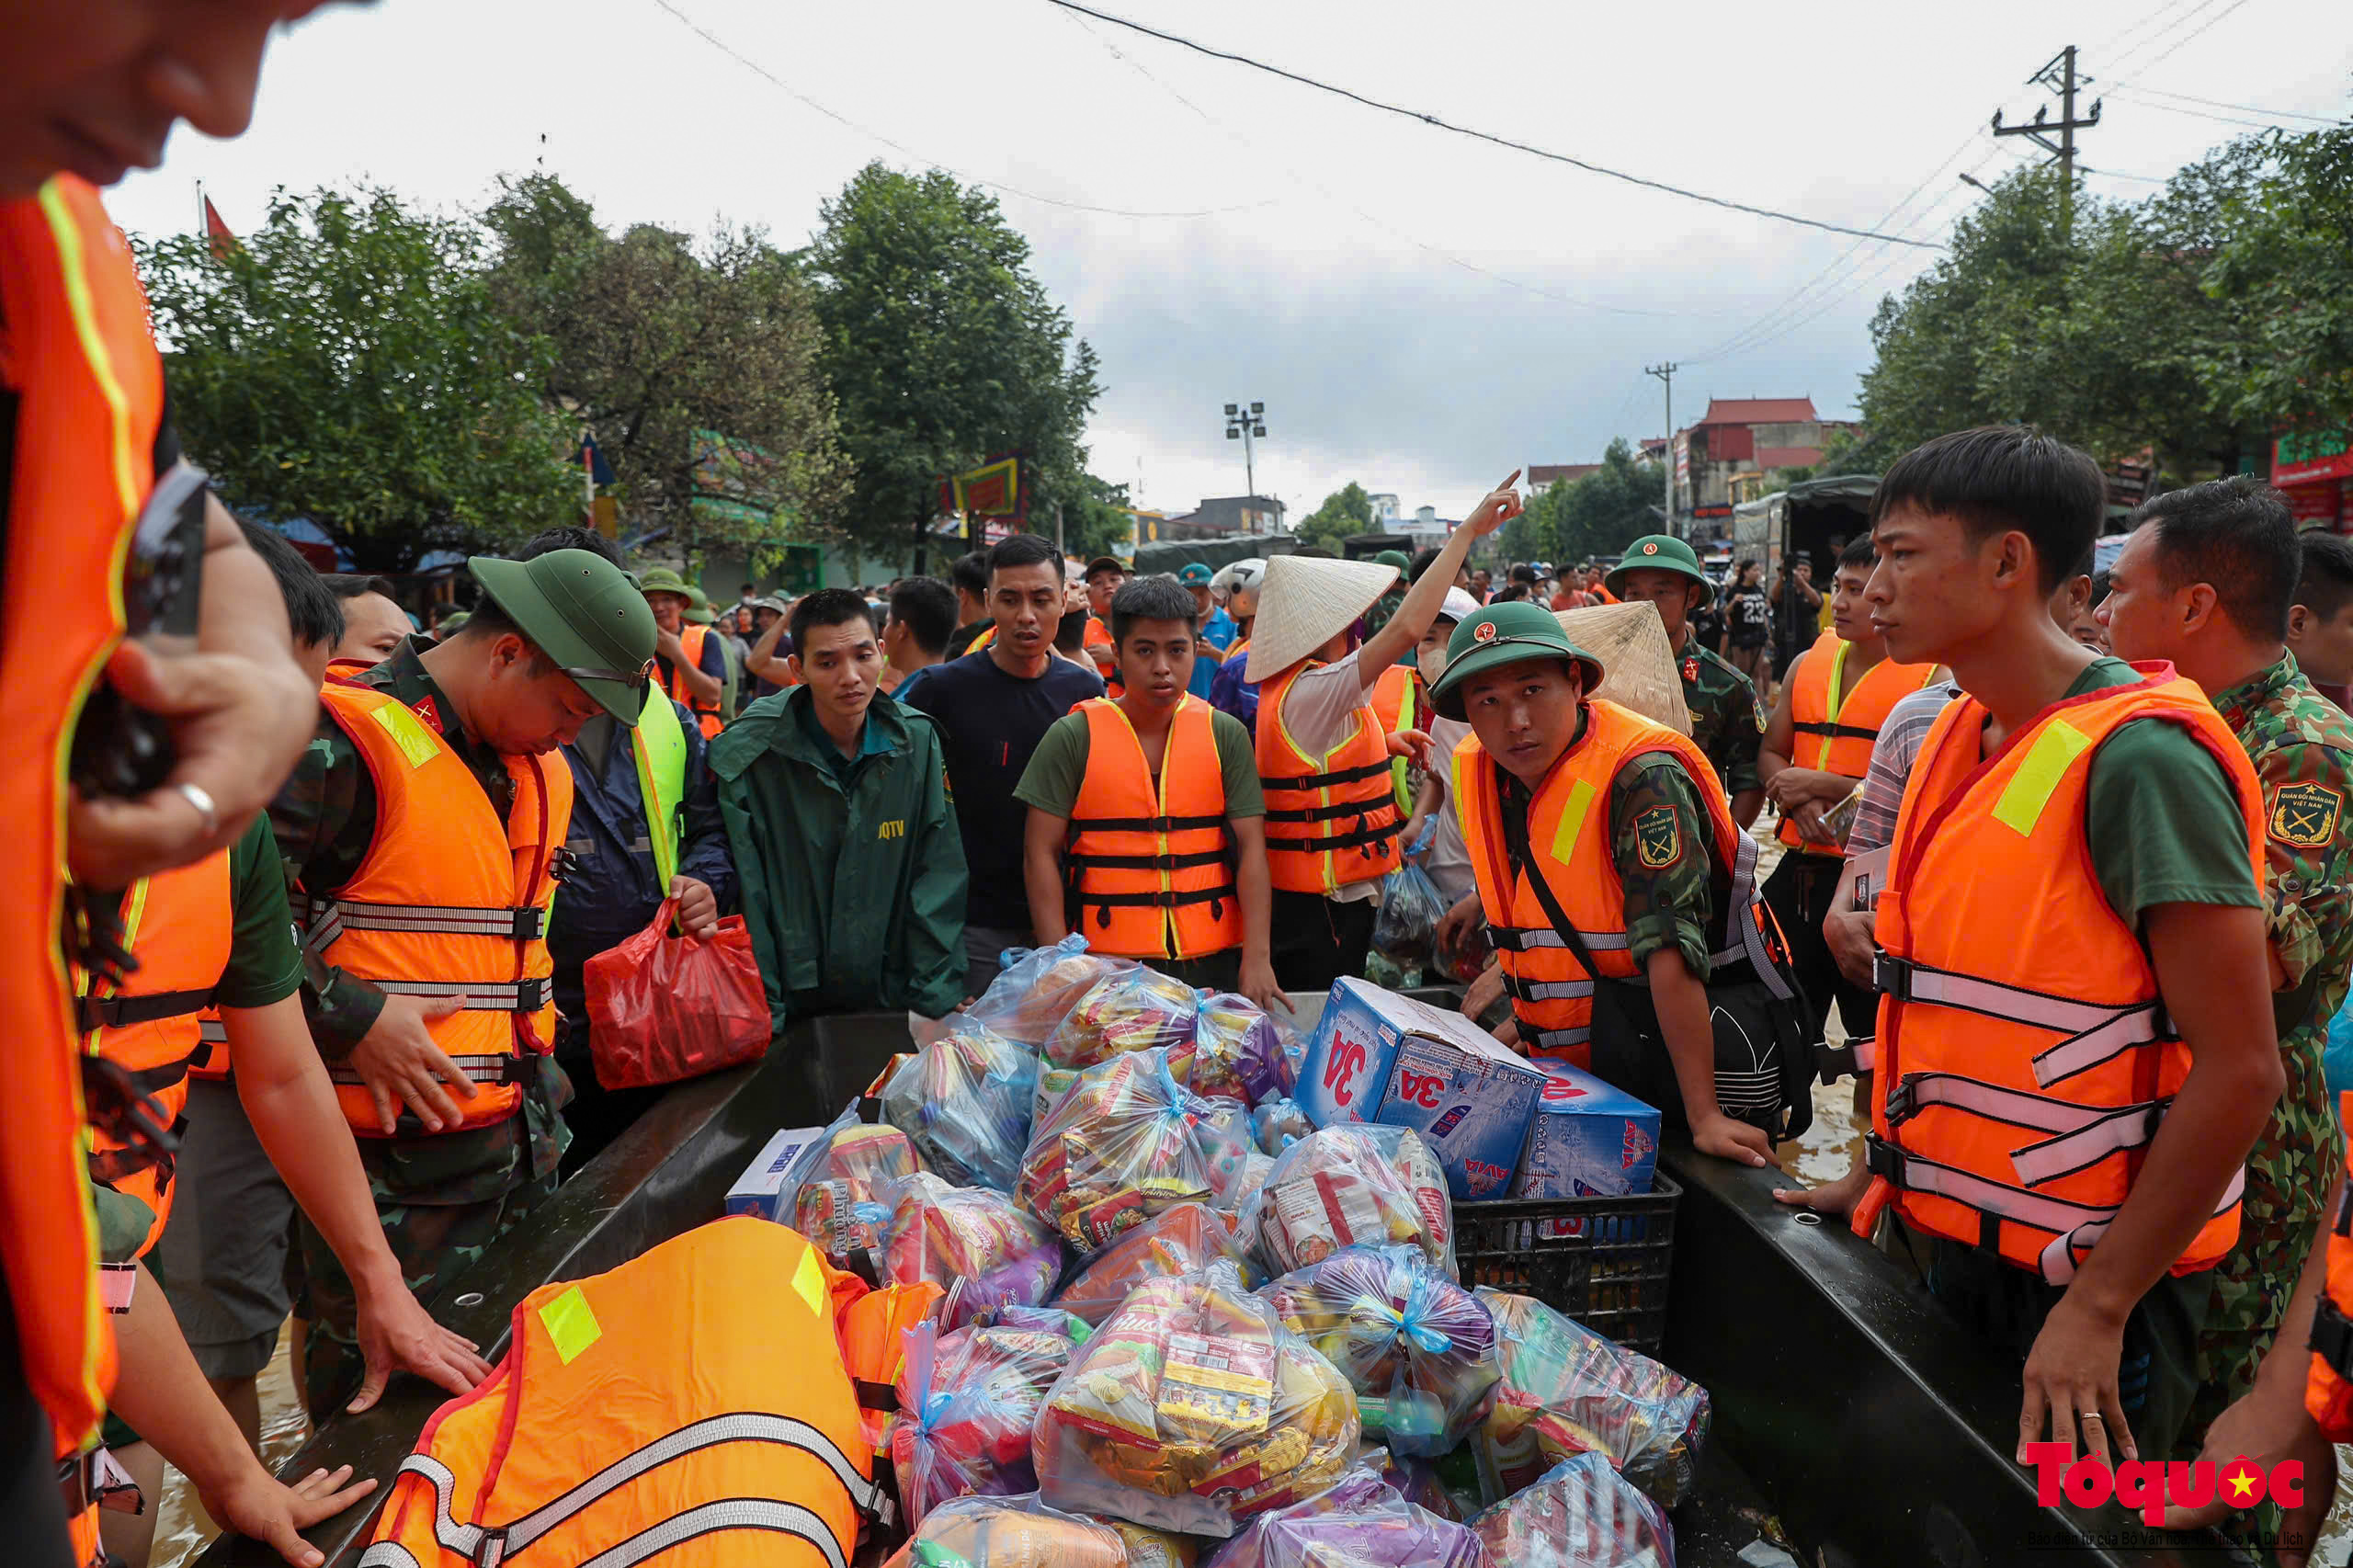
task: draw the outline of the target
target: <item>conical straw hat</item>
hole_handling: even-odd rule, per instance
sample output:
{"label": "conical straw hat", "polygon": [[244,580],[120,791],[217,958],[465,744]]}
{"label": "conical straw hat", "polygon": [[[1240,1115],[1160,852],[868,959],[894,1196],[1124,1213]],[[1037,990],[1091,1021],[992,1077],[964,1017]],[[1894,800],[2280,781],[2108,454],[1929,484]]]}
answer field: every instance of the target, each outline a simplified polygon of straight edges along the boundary
{"label": "conical straw hat", "polygon": [[1267,560],[1245,674],[1252,683],[1263,682],[1309,656],[1362,616],[1400,576],[1395,567],[1369,562],[1279,555]]}
{"label": "conical straw hat", "polygon": [[1692,728],[1676,658],[1655,608],[1647,601],[1597,606],[1557,612],[1556,618],[1573,641],[1594,654],[1607,673],[1600,685],[1593,693],[1689,736]]}

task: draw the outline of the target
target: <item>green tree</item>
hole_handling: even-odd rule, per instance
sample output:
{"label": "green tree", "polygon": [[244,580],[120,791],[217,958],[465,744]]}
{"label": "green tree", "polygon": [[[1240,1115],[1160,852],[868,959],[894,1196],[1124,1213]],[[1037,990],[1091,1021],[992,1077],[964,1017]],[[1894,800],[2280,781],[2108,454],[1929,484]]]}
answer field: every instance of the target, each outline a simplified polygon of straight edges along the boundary
{"label": "green tree", "polygon": [[502,304],[519,324],[555,345],[540,390],[596,436],[626,515],[636,528],[665,528],[688,554],[713,543],[752,548],[775,541],[778,514],[815,520],[835,511],[847,489],[848,465],[836,442],[833,402],[818,364],[822,337],[806,277],[757,231],[720,226],[705,241],[648,224],[608,236],[587,201],[548,175],[508,178],[483,219],[499,242],[492,283]]}
{"label": "green tree", "polygon": [[924,546],[942,477],[970,469],[997,451],[1022,457],[1033,530],[1050,529],[1053,503],[1063,503],[1066,530],[1073,505],[1088,501],[1083,428],[1099,393],[1096,357],[1029,270],[1029,244],[1003,218],[994,198],[941,172],[904,175],[875,162],[821,209],[822,226],[804,259],[819,287],[814,306],[824,333],[821,363],[836,399],[841,443],[856,465],[854,480],[835,528],[869,553],[894,559]]}
{"label": "green tree", "polygon": [[1558,506],[1547,508],[1554,528],[1555,560],[1581,562],[1594,556],[1620,551],[1635,539],[1658,530],[1663,485],[1657,463],[1640,460],[1624,437],[1610,441],[1598,469],[1562,486]]}
{"label": "green tree", "polygon": [[1340,490],[1329,494],[1316,509],[1295,526],[1294,533],[1302,541],[1339,552],[1347,537],[1372,530],[1374,513],[1370,498],[1359,483],[1352,480]]}
{"label": "green tree", "polygon": [[2256,165],[2240,188],[2227,192],[2221,206],[2229,227],[2201,278],[2208,292],[2239,316],[2241,332],[2203,357],[2199,366],[2230,415],[2246,424],[2353,421],[2353,126],[2291,136],[2276,131],[2243,146],[2243,162]]}
{"label": "green tree", "polygon": [[1529,494],[1523,510],[1498,532],[1500,560],[1506,564],[1553,559],[1559,552],[1560,521],[1568,486],[1566,481],[1555,480],[1550,486]]}
{"label": "green tree", "polygon": [[[1131,511],[1127,486],[1112,484],[1081,470],[1074,495],[1063,503],[1062,523],[1065,551],[1083,560],[1114,552],[1119,546],[1133,541],[1135,518]],[[1031,523],[1040,532],[1051,528],[1053,521],[1051,506],[1042,517],[1033,509]]]}
{"label": "green tree", "polygon": [[479,233],[468,224],[412,211],[387,189],[276,193],[265,219],[222,260],[194,234],[136,243],[159,337],[167,346],[175,424],[190,455],[210,472],[230,503],[283,520],[305,517],[347,551],[360,572],[406,572],[430,551],[486,551],[579,514],[578,489],[567,462],[572,428],[540,396],[552,347],[498,310],[483,269]]}

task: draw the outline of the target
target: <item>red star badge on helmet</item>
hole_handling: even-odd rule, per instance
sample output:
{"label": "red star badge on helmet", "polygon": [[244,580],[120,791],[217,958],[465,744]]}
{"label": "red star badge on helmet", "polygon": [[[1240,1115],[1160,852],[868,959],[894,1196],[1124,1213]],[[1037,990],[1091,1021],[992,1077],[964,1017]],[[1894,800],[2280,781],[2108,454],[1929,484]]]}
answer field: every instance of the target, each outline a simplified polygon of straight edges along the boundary
{"label": "red star badge on helmet", "polygon": [[1473,640],[1482,642],[1492,641],[1497,634],[1495,624],[1491,620],[1483,620],[1473,628]]}
{"label": "red star badge on helmet", "polygon": [[1654,541],[1645,543],[1643,547],[1643,553],[1654,556],[1658,552],[1658,545]]}

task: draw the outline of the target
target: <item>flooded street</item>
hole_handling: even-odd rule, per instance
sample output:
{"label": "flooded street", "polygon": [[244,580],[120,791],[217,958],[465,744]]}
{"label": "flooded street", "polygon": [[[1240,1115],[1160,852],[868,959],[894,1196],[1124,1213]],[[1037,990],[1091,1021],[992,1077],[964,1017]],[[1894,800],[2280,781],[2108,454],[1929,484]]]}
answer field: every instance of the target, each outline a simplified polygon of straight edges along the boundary
{"label": "flooded street", "polygon": [[[259,1381],[262,1456],[265,1467],[275,1472],[288,1461],[309,1435],[309,1425],[295,1392],[289,1352],[290,1335],[281,1331],[278,1348]],[[201,1508],[195,1494],[176,1470],[167,1469],[150,1568],[172,1568],[193,1560],[220,1532]]]}

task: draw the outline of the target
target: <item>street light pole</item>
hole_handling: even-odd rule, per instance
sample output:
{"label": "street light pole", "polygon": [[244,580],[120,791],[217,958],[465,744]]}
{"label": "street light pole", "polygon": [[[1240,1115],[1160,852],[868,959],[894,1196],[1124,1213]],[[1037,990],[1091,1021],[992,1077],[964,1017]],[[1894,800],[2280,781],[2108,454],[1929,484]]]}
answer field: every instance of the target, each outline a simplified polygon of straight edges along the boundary
{"label": "street light pole", "polygon": [[1246,406],[1235,402],[1224,404],[1227,426],[1225,433],[1228,439],[1239,438],[1244,442],[1245,457],[1245,479],[1248,498],[1256,498],[1254,438],[1263,438],[1267,433],[1264,422],[1264,402],[1249,402]]}

